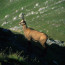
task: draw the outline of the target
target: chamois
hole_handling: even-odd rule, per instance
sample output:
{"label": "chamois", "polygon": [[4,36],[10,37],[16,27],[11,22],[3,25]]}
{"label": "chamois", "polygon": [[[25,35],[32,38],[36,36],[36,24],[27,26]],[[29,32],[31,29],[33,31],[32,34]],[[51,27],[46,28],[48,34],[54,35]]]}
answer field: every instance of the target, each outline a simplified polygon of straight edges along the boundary
{"label": "chamois", "polygon": [[46,48],[45,43],[47,40],[47,35],[44,33],[36,31],[37,30],[33,30],[29,28],[28,28],[25,20],[23,20],[18,24],[21,25],[22,25],[24,33],[24,35],[30,42],[31,39],[37,42],[41,42],[40,43],[44,48]]}

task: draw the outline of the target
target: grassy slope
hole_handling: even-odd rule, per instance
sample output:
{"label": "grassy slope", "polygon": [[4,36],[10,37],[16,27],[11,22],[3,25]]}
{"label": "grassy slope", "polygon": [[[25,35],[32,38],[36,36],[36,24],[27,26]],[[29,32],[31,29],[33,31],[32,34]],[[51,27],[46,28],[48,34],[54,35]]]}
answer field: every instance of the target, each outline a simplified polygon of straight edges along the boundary
{"label": "grassy slope", "polygon": [[[43,1],[39,0],[11,0],[11,2],[8,0],[0,0],[0,27],[2,27],[10,29],[14,28],[16,30],[14,31],[21,32],[21,26],[18,25],[19,21],[21,21],[21,18],[19,16],[20,13],[25,13],[25,15],[26,13],[25,18],[29,27],[33,28],[39,31],[47,33],[48,35],[55,39],[64,40],[65,42],[65,1],[63,0],[48,0],[50,1],[46,0],[41,0]],[[13,20],[14,16],[16,18],[17,19]],[[8,16],[5,18],[5,17],[7,14]]]}

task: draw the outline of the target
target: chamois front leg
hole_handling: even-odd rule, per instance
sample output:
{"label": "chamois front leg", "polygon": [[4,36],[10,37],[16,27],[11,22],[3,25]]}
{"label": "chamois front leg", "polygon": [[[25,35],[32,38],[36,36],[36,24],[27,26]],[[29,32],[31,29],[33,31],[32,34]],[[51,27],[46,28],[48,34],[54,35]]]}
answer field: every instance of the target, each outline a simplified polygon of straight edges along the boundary
{"label": "chamois front leg", "polygon": [[26,38],[28,39],[26,40],[31,41],[31,38],[29,37]]}
{"label": "chamois front leg", "polygon": [[27,49],[29,54],[33,53],[32,52],[32,47],[31,38],[29,37],[27,38],[28,42],[28,46]]}

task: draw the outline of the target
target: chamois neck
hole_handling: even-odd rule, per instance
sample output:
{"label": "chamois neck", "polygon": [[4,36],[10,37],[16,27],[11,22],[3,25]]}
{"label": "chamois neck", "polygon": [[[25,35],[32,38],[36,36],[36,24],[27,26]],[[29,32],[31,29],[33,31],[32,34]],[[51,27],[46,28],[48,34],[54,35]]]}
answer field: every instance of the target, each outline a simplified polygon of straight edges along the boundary
{"label": "chamois neck", "polygon": [[23,25],[22,28],[23,26],[23,30],[24,32],[27,28],[27,25]]}

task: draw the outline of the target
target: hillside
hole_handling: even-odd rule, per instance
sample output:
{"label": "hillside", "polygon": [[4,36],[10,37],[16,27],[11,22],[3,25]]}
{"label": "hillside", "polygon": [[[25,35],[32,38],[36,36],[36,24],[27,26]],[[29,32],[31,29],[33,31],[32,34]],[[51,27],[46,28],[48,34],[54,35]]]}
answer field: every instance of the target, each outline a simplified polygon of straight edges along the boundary
{"label": "hillside", "polygon": [[25,18],[27,22],[28,27],[30,27],[36,30],[47,33],[49,36],[53,38],[58,40],[65,41],[65,0],[0,0],[0,27],[9,29],[13,31],[15,31],[21,33],[22,33],[22,26],[19,26],[18,24],[21,20],[21,13],[24,13],[25,14]]}
{"label": "hillside", "polygon": [[[0,65],[65,65],[65,51],[64,53],[65,49],[65,0],[0,0]],[[47,48],[45,49],[41,46],[39,42],[34,42],[32,39],[30,42],[24,37],[22,29],[22,26],[19,26],[19,22],[21,21],[21,14],[24,13],[25,15],[25,19],[28,26],[29,27],[39,31],[42,32],[46,33],[46,34],[51,37],[47,40],[46,45]]]}

